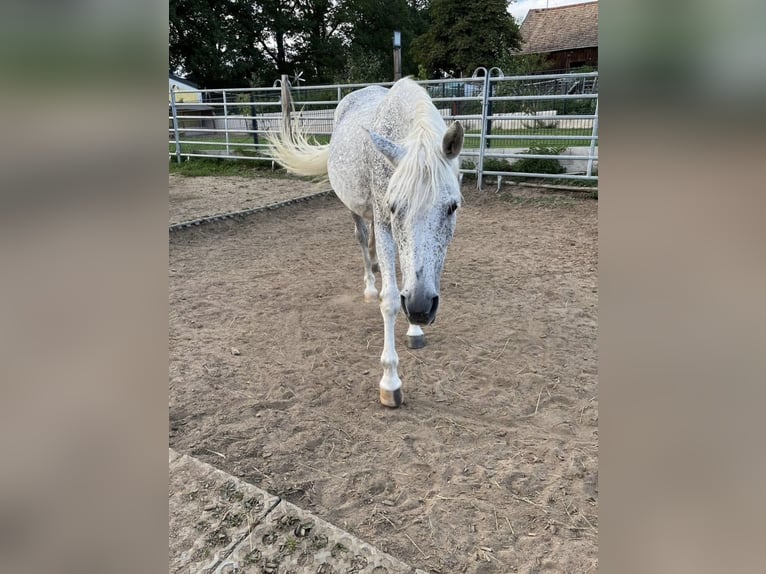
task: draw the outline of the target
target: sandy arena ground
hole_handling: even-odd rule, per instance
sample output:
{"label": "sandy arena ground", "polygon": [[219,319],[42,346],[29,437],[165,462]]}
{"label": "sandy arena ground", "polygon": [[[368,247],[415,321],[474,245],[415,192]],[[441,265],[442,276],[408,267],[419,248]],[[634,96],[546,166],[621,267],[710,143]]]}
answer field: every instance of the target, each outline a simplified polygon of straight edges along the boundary
{"label": "sandy arena ground", "polygon": [[[465,184],[456,235],[447,256],[437,321],[425,330],[429,346],[414,352],[403,347],[406,320],[396,322],[405,405],[393,411],[378,403],[382,322],[377,304],[364,304],[361,257],[349,213],[335,197],[320,198],[235,221],[226,221],[170,234],[170,446],[240,477],[311,512],[405,562],[432,573],[593,572],[597,570],[598,489],[597,310],[597,201],[513,189],[479,192]],[[301,196],[327,188],[298,180],[262,178],[174,178],[170,179],[170,221],[175,222]]]}

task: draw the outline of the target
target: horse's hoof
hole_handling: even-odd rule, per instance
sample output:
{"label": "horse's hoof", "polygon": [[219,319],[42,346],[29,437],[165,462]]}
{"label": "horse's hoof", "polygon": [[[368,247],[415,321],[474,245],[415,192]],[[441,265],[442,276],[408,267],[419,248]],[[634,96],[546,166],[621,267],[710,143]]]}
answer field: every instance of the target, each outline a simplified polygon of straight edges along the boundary
{"label": "horse's hoof", "polygon": [[365,290],[364,294],[364,298],[365,302],[377,302],[378,300],[378,294],[377,290]]}
{"label": "horse's hoof", "polygon": [[374,273],[376,273],[380,271],[379,264],[376,262],[371,264],[371,271]]}
{"label": "horse's hoof", "polygon": [[410,336],[412,335],[405,335],[405,344],[407,348],[414,349],[418,349],[422,348],[426,346],[425,335]]}
{"label": "horse's hoof", "polygon": [[394,408],[401,406],[403,399],[401,388],[392,391],[388,390],[380,389],[380,400],[381,404],[387,407]]}

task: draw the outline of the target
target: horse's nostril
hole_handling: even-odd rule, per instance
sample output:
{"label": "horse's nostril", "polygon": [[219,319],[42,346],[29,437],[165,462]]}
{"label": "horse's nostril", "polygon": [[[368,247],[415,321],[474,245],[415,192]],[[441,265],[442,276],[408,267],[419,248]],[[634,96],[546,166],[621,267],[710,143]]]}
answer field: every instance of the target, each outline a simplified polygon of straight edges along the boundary
{"label": "horse's nostril", "polygon": [[425,325],[430,324],[433,320],[439,305],[439,296],[427,297],[413,297],[407,294],[400,294],[401,304],[401,308],[412,324]]}

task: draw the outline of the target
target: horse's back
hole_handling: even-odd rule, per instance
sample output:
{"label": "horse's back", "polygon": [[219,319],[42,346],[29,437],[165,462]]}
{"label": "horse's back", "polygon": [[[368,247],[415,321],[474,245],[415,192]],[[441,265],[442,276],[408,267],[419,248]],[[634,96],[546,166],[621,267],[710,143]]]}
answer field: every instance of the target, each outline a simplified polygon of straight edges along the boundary
{"label": "horse's back", "polygon": [[370,186],[370,171],[373,158],[365,129],[371,127],[377,111],[389,90],[379,86],[371,86],[351,93],[342,99],[335,112],[335,127],[331,137],[328,164],[328,175],[332,186],[336,194],[351,211],[368,219],[372,217],[372,190]]}
{"label": "horse's back", "polygon": [[374,114],[381,101],[385,98],[389,90],[380,86],[370,86],[365,88],[352,92],[342,99],[336,109],[335,114],[335,122],[336,128],[343,123],[349,113],[353,116],[367,116],[370,114]]}

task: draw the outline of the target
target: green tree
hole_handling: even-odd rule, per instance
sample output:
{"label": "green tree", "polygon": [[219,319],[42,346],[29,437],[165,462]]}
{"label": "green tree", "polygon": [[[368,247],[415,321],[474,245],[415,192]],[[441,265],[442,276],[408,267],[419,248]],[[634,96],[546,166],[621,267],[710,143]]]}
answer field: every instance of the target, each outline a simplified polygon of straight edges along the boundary
{"label": "green tree", "polygon": [[414,38],[425,31],[427,22],[427,1],[421,0],[278,0],[169,0],[170,26],[169,38],[171,71],[182,73],[205,88],[241,87],[251,85],[270,85],[282,74],[293,76],[300,71],[305,81],[312,83],[328,83],[334,81],[383,81],[393,79],[392,34],[395,29],[402,32],[402,66],[404,75],[417,73],[418,67],[408,47]]}
{"label": "green tree", "polygon": [[301,71],[304,80],[314,83],[330,82],[344,68],[346,61],[346,49],[344,45],[343,34],[348,27],[346,19],[346,5],[349,0],[263,0],[255,2],[251,1],[245,2],[251,6],[249,22],[256,31],[257,46],[273,64],[275,77],[284,74],[293,75]]}
{"label": "green tree", "polygon": [[390,74],[385,67],[383,58],[373,53],[360,50],[353,50],[348,54],[346,67],[341,75],[336,79],[338,83],[369,83],[382,81]]}
{"label": "green tree", "polygon": [[256,43],[256,30],[246,24],[247,3],[237,0],[214,2],[206,0],[169,0],[169,66],[171,71],[180,71],[204,88],[240,87],[249,85],[253,77],[264,76],[271,67],[265,60]]}
{"label": "green tree", "polygon": [[297,51],[294,61],[295,68],[303,72],[303,77],[308,81],[316,83],[331,83],[345,66],[346,62],[345,49],[342,34],[347,24],[345,2],[326,0],[304,0],[297,3],[296,14],[303,25],[295,41]]}
{"label": "green tree", "polygon": [[520,76],[543,72],[552,69],[554,65],[544,54],[508,54],[498,61],[498,65],[503,71],[506,76]]}
{"label": "green tree", "polygon": [[488,68],[497,65],[503,58],[520,48],[521,38],[519,28],[512,15],[507,12],[508,0],[476,0],[469,2],[462,0],[432,0],[429,7],[429,15],[430,23],[427,31],[415,39],[412,46],[413,55],[417,63],[421,64],[432,77],[447,76],[463,77],[470,75],[476,67],[483,66]]}
{"label": "green tree", "polygon": [[348,47],[348,67],[339,80],[360,82],[376,82],[393,80],[393,31],[400,30],[402,38],[402,75],[417,74],[418,68],[410,49],[413,39],[424,32],[427,26],[427,7],[424,2],[415,0],[390,0],[384,3],[377,0],[348,0],[345,4],[345,14],[347,22],[346,43]]}
{"label": "green tree", "polygon": [[270,84],[282,74],[293,75],[300,67],[308,67],[306,77],[316,79],[318,69],[342,67],[343,58],[340,39],[328,46],[328,40],[334,31],[327,28],[330,15],[337,12],[338,2],[329,0],[169,0],[169,29],[170,69],[184,72],[191,79],[209,88]]}
{"label": "green tree", "polygon": [[249,5],[247,9],[249,25],[255,32],[256,45],[274,66],[274,75],[295,73],[293,62],[295,55],[294,49],[290,45],[290,40],[302,31],[305,25],[301,20],[297,9],[298,1],[270,0],[261,0],[256,2],[246,1],[241,3]]}

